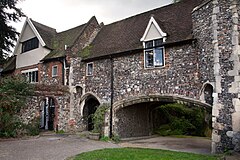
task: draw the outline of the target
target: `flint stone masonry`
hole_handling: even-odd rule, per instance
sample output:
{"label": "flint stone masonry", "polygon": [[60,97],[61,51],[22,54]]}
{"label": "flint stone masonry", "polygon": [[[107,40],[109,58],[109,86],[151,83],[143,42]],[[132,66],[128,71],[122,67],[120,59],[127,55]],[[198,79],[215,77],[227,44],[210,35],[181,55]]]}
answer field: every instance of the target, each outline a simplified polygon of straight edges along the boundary
{"label": "flint stone masonry", "polygon": [[[108,135],[111,129],[114,135],[118,135],[121,137],[126,137],[147,135],[151,134],[152,128],[149,115],[152,106],[146,107],[154,102],[172,103],[170,102],[186,103],[195,107],[204,107],[209,110],[210,105],[206,104],[205,93],[206,86],[213,87],[212,125],[213,129],[212,134],[212,153],[221,153],[227,150],[231,150],[240,151],[240,65],[239,57],[240,53],[240,4],[239,0],[205,0],[202,5],[195,8],[192,13],[192,39],[172,44],[168,44],[164,46],[165,52],[164,58],[165,62],[165,66],[158,68],[144,68],[144,51],[140,49],[124,53],[105,53],[109,56],[91,59],[88,59],[91,49],[91,43],[101,29],[96,20],[91,21],[90,26],[80,38],[76,40],[74,45],[66,50],[66,61],[65,82],[68,86],[67,93],[60,89],[51,91],[42,89],[37,91],[35,96],[29,99],[29,107],[25,108],[27,112],[22,112],[22,117],[27,123],[38,116],[40,101],[46,97],[52,97],[56,101],[57,117],[55,124],[59,130],[70,131],[81,131],[86,129],[86,122],[84,121],[83,112],[85,104],[89,97],[93,97],[101,104],[113,105],[113,118],[109,109],[105,117],[105,123],[104,134]],[[63,83],[62,77],[51,77],[52,65],[58,65],[61,71],[63,66],[60,61],[45,63],[35,67],[39,67],[42,72],[40,73],[41,81],[39,82],[49,86]],[[93,75],[90,76],[86,75],[86,69],[89,62],[93,63]],[[110,122],[112,117],[112,127]]]}
{"label": "flint stone masonry", "polygon": [[41,85],[37,85],[36,88],[36,92],[35,90],[34,96],[29,97],[27,101],[26,107],[22,109],[19,116],[23,121],[23,123],[27,124],[34,120],[36,118],[40,118],[41,102],[43,102],[45,98],[46,100],[46,97],[50,97],[54,99],[55,107],[54,130],[61,130],[68,131],[71,126],[68,124],[70,109],[69,104],[70,100],[70,96],[67,87],[57,86]]}
{"label": "flint stone masonry", "polygon": [[[193,19],[193,33],[197,40],[197,46],[199,51],[201,76],[200,78],[201,82],[209,82],[214,85],[214,93],[213,116],[212,120],[213,122],[212,145],[212,152],[216,153],[220,153],[227,149],[238,151],[239,145],[235,136],[240,131],[238,127],[240,123],[239,118],[239,113],[236,109],[239,105],[238,95],[239,93],[239,40],[239,1],[235,0],[212,0],[207,2],[199,8],[194,11],[192,15]],[[204,72],[205,69],[209,72]]]}
{"label": "flint stone masonry", "polygon": [[149,69],[144,68],[144,53],[142,52],[135,54],[126,56],[122,56],[114,59],[114,102],[131,97],[136,97],[141,95],[158,94],[173,94],[182,95],[186,97],[193,98],[199,98],[199,92],[202,85],[199,83],[198,78],[197,58],[195,49],[190,45],[187,44],[169,48],[165,48],[166,51],[165,56],[165,66],[161,68]]}
{"label": "flint stone masonry", "polygon": [[[39,72],[40,78],[40,83],[48,85],[57,85],[55,84],[62,85],[63,83],[62,76],[62,71],[63,67],[61,62],[59,61],[55,61],[53,62],[49,62],[40,64]],[[52,68],[53,66],[57,66],[57,76],[52,76]]]}
{"label": "flint stone masonry", "polygon": [[[200,101],[201,89],[203,86],[199,80],[198,58],[196,50],[194,48],[194,43],[183,44],[172,47],[165,47],[165,67],[149,69],[144,68],[144,53],[143,51],[126,55],[118,56],[111,59],[102,59],[91,61],[82,61],[81,58],[73,58],[71,63],[70,72],[70,81],[72,92],[72,105],[74,105],[72,115],[76,122],[76,129],[80,130],[84,129],[84,125],[82,112],[84,108],[84,97],[89,94],[95,96],[101,104],[106,103],[110,104],[111,100],[111,63],[113,63],[113,93],[114,91],[113,100],[113,106],[122,100],[129,99],[133,99],[137,97],[152,95],[172,95],[185,97],[186,103],[188,98],[195,101],[190,104],[204,103]],[[113,108],[114,112],[113,115],[113,128],[114,134],[126,137],[144,135],[149,135],[150,129],[146,131],[144,127],[140,128],[135,132],[140,134],[138,135],[134,134],[133,130],[130,132],[124,132],[120,129],[123,124],[129,117],[127,113],[129,110],[127,109],[123,111]],[[93,62],[93,76],[86,76],[86,66],[88,62]],[[76,86],[82,87],[82,94],[78,95],[76,92]],[[111,125],[106,121],[106,128]],[[118,120],[120,116],[123,121],[119,122]],[[136,117],[142,110],[136,112]],[[170,103],[171,97],[168,100]],[[209,107],[206,103],[205,106]],[[184,102],[183,100],[178,102]],[[163,101],[162,99],[158,101]]]}

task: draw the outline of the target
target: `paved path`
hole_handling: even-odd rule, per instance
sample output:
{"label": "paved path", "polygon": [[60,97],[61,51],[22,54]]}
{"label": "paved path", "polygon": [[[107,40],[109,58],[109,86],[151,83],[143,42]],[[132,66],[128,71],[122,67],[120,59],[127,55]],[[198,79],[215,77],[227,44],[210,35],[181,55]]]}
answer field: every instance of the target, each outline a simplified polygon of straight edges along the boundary
{"label": "paved path", "polygon": [[[117,145],[112,143],[97,141],[93,141],[86,138],[78,135],[50,135],[48,136],[41,136],[37,138],[33,138],[25,140],[0,140],[0,160],[62,160],[80,153],[94,150],[99,149],[107,148],[130,147],[150,148],[170,150],[188,152],[207,154],[211,154],[211,140],[206,139],[197,137],[189,138],[158,137],[148,138],[149,139],[134,140],[123,142]],[[239,160],[240,155],[233,156],[227,157],[227,160]]]}
{"label": "paved path", "polygon": [[205,138],[197,137],[184,138],[164,137],[156,137],[152,138],[139,140],[130,141],[121,143],[120,145],[123,147],[133,147],[148,148],[161,149],[177,151],[188,152],[204,154],[211,154],[211,140]]}
{"label": "paved path", "polygon": [[68,157],[73,156],[80,153],[104,148],[112,148],[119,147],[118,145],[111,143],[98,141],[94,141],[84,138],[79,138],[81,137],[76,135],[62,136],[58,136],[54,135],[56,136],[42,136],[38,138],[34,138],[26,140],[14,140],[0,141],[0,160],[63,160],[67,158]]}

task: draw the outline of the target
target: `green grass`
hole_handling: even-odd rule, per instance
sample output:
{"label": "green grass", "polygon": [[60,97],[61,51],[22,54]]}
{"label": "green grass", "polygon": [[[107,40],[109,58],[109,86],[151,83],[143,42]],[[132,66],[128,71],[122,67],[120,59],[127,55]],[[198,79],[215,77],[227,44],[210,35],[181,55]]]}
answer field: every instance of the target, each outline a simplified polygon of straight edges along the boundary
{"label": "green grass", "polygon": [[77,160],[216,160],[220,157],[208,155],[204,155],[189,153],[178,152],[161,150],[155,149],[150,149],[130,148],[116,148],[114,149],[106,149],[93,151],[80,154],[70,159]]}

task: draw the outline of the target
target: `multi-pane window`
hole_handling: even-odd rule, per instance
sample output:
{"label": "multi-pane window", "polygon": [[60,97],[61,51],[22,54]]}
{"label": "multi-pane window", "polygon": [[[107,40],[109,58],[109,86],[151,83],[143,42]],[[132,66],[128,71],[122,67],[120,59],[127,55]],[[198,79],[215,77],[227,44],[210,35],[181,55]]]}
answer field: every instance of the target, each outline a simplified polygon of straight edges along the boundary
{"label": "multi-pane window", "polygon": [[93,74],[93,63],[87,63],[87,72],[86,70],[87,76],[92,76]]}
{"label": "multi-pane window", "polygon": [[145,68],[151,68],[164,66],[164,47],[161,47],[161,46],[163,42],[163,40],[161,39],[156,39],[158,40],[153,40],[145,42],[145,49],[144,53],[145,59]]}
{"label": "multi-pane window", "polygon": [[22,53],[35,49],[39,47],[39,41],[37,37],[30,39],[22,43]]}
{"label": "multi-pane window", "polygon": [[26,80],[30,83],[34,83],[38,82],[38,71],[31,71],[33,72],[28,72],[22,73],[26,78]]}
{"label": "multi-pane window", "polygon": [[52,77],[54,77],[58,75],[58,66],[52,66]]}

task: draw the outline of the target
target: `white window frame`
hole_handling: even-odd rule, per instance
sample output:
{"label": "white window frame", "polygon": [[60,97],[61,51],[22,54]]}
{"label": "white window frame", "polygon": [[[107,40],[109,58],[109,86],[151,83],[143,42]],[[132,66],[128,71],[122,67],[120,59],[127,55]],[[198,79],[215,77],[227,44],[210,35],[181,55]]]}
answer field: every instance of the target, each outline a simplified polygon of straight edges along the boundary
{"label": "white window frame", "polygon": [[[165,67],[165,47],[163,46],[155,46],[155,40],[159,40],[158,39],[154,39],[152,40],[145,41],[143,42],[144,50],[144,67],[145,69],[149,69],[160,68]],[[159,66],[156,66],[155,64],[156,50],[157,48],[161,48],[163,53],[163,65]],[[153,52],[153,65],[152,67],[146,66],[146,53],[147,51],[151,51],[152,50]],[[145,47],[147,42],[150,42],[148,41],[153,41],[153,48],[147,48]]]}
{"label": "white window frame", "polygon": [[[38,83],[39,82],[39,78],[38,73],[39,75],[38,70],[38,68],[33,68],[35,69],[32,69],[21,71],[22,74],[26,76],[27,81],[30,83]],[[32,78],[34,77],[30,77],[28,76],[34,74],[32,73],[37,73],[37,75],[35,75],[35,79]]]}
{"label": "white window frame", "polygon": [[[57,77],[58,75],[58,67],[59,66],[55,65],[53,66],[52,67],[52,77]],[[56,68],[56,74],[54,74],[54,68]]]}
{"label": "white window frame", "polygon": [[[86,66],[86,76],[93,76],[94,69],[94,65],[93,62],[89,62],[91,63],[87,63]],[[92,72],[90,74],[89,69],[89,65],[92,65]]]}

